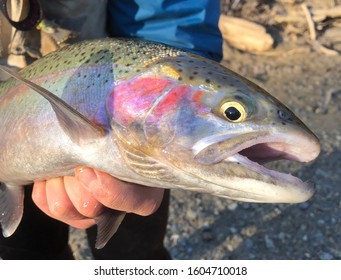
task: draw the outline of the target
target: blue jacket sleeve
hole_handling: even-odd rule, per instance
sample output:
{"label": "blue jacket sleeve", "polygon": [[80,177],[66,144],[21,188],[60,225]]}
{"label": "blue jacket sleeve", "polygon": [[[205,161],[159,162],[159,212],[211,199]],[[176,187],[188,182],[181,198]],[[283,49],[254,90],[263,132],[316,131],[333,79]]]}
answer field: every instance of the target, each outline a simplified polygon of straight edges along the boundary
{"label": "blue jacket sleeve", "polygon": [[110,36],[121,37],[136,37],[163,43],[184,49],[215,60],[220,62],[222,55],[222,38],[218,27],[218,23],[220,12],[220,0],[109,0],[109,6],[108,27]]}

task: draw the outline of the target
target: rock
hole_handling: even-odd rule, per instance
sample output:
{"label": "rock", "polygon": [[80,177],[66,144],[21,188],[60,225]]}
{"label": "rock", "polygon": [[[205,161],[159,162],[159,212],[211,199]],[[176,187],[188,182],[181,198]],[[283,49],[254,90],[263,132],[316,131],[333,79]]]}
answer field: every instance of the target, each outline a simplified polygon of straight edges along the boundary
{"label": "rock", "polygon": [[226,240],[224,245],[227,249],[227,250],[231,252],[238,248],[242,243],[243,242],[243,238],[241,236],[237,235],[232,235],[234,236],[229,236]]}
{"label": "rock", "polygon": [[264,237],[266,248],[270,250],[275,250],[276,248],[276,247],[272,239],[267,235],[264,236]]}
{"label": "rock", "polygon": [[238,203],[234,202],[233,202],[229,204],[228,204],[227,208],[232,211],[236,210],[238,206]]}

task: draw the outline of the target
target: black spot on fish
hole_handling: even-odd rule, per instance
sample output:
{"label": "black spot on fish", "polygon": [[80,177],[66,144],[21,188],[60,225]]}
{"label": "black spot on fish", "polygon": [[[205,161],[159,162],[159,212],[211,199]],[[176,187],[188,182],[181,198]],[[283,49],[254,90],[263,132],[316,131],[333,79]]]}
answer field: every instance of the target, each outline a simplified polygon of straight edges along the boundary
{"label": "black spot on fish", "polygon": [[84,79],[87,78],[87,75],[84,75],[83,77]]}
{"label": "black spot on fish", "polygon": [[286,125],[286,123],[284,122],[282,122],[282,125]]}
{"label": "black spot on fish", "polygon": [[101,74],[102,73],[97,74],[97,78],[98,78],[102,75]]}
{"label": "black spot on fish", "polygon": [[212,75],[212,72],[210,71],[206,74],[211,75]]}
{"label": "black spot on fish", "polygon": [[236,100],[243,101],[243,97],[239,96],[240,95],[235,95],[234,97]]}
{"label": "black spot on fish", "polygon": [[193,80],[195,78],[193,76],[189,76],[189,80]]}
{"label": "black spot on fish", "polygon": [[105,83],[108,83],[108,80],[106,78]]}
{"label": "black spot on fish", "polygon": [[178,80],[181,81],[182,79],[182,77],[178,77]]}
{"label": "black spot on fish", "polygon": [[180,68],[179,67],[178,72],[182,72],[184,71]]}
{"label": "black spot on fish", "polygon": [[88,59],[83,63],[88,64],[90,61],[90,59]]}
{"label": "black spot on fish", "polygon": [[277,124],[274,122],[272,122],[271,125],[274,126]]}
{"label": "black spot on fish", "polygon": [[205,81],[206,83],[210,83],[211,82],[210,79],[206,79]]}

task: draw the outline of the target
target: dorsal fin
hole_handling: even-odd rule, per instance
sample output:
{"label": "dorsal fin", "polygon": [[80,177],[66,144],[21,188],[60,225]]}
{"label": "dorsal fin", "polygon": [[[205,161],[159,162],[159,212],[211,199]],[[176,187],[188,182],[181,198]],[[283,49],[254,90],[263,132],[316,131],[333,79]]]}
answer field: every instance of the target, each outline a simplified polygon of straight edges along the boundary
{"label": "dorsal fin", "polygon": [[104,136],[105,136],[106,132],[102,127],[95,124],[88,119],[70,106],[61,99],[49,91],[42,87],[20,76],[21,75],[4,66],[0,66],[1,71],[2,70],[14,78],[24,83],[24,84],[32,89],[48,100],[52,107],[62,128],[72,141],[78,144],[82,144],[84,142],[95,140]]}

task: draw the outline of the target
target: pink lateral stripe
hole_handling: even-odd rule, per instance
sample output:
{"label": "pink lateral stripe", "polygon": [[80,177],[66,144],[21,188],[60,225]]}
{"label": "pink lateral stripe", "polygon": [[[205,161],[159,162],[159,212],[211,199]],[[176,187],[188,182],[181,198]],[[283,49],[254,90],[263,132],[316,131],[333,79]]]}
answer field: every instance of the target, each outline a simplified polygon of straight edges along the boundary
{"label": "pink lateral stripe", "polygon": [[109,114],[112,114],[114,118],[123,125],[126,125],[130,123],[135,119],[144,115],[156,100],[172,82],[172,81],[163,78],[149,77],[139,77],[128,81],[115,87],[110,95],[107,106]]}

